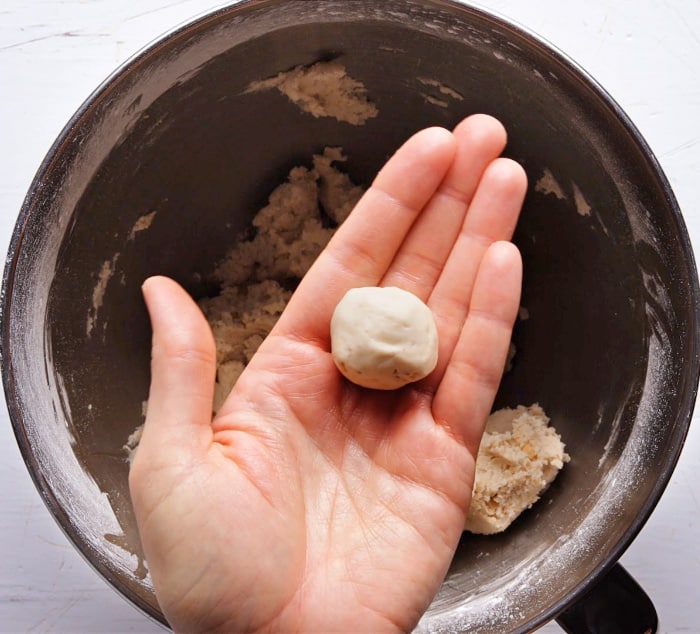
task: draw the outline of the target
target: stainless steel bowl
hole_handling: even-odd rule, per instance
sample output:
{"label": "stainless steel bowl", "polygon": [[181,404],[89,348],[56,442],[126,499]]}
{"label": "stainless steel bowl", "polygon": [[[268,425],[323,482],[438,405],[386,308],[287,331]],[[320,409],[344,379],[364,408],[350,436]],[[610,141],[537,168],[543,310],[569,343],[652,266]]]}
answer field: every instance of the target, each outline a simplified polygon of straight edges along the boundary
{"label": "stainless steel bowl", "polygon": [[[149,327],[138,288],[146,276],[160,272],[178,279],[197,296],[209,290],[198,275],[208,272],[286,171],[326,145],[342,145],[349,157],[347,168],[356,179],[367,182],[395,147],[412,132],[427,125],[451,126],[468,113],[487,112],[501,119],[509,131],[508,155],[524,165],[531,183],[516,238],[525,258],[524,303],[531,317],[516,328],[518,356],[498,395],[498,404],[542,403],[566,442],[573,459],[542,500],[501,536],[464,536],[444,585],[417,629],[434,632],[525,632],[558,615],[570,632],[591,615],[591,600],[630,586],[615,562],[652,512],[675,466],[689,425],[698,383],[698,281],[689,240],[671,189],[646,143],[620,108],[585,72],[531,33],[474,7],[447,0],[248,0],[215,11],[167,35],[119,69],[87,101],[68,124],[43,162],[22,207],[8,254],[2,298],[2,367],[8,406],[20,448],[41,495],[70,539],[100,574],[139,609],[163,622],[144,564],[128,496],[127,467],[121,447],[139,420],[148,385]],[[299,65],[333,57],[366,86],[381,115],[360,128],[306,115],[274,92],[243,94],[248,83]],[[134,238],[131,231],[140,217],[156,211],[151,227]]]}

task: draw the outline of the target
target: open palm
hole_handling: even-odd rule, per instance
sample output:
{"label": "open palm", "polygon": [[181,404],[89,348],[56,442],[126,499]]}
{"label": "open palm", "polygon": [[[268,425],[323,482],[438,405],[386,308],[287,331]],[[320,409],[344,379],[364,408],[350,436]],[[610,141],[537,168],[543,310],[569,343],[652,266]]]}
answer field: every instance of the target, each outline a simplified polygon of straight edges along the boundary
{"label": "open palm", "polygon": [[[175,631],[408,631],[416,624],[442,582],[457,545],[470,499],[477,448],[501,375],[519,300],[521,269],[518,251],[510,242],[526,187],[524,172],[515,162],[498,157],[505,146],[505,130],[493,118],[478,114],[464,120],[452,133],[436,127],[418,132],[395,153],[303,280],[270,336],[265,340],[213,421],[211,415],[216,355],[211,332],[197,306],[176,283],[153,277],[143,287],[153,326],[152,384],[145,431],[130,474],[132,497],[142,540],[159,603]],[[437,369],[423,381],[389,393],[353,386],[338,373],[331,358],[329,324],[334,306],[350,287],[392,285],[413,292],[431,307],[439,330],[440,346]]]}

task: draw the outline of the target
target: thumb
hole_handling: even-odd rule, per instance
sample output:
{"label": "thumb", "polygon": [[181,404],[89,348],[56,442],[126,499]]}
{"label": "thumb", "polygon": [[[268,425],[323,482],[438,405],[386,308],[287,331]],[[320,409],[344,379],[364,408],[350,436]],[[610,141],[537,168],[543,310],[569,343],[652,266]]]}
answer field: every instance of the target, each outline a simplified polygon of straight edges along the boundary
{"label": "thumb", "polygon": [[142,290],[152,325],[151,382],[145,427],[137,455],[145,454],[148,462],[157,461],[158,454],[171,461],[175,452],[185,458],[205,449],[211,441],[211,423],[216,364],[216,351],[212,332],[202,312],[186,291],[173,280],[163,277],[151,277],[144,282]]}

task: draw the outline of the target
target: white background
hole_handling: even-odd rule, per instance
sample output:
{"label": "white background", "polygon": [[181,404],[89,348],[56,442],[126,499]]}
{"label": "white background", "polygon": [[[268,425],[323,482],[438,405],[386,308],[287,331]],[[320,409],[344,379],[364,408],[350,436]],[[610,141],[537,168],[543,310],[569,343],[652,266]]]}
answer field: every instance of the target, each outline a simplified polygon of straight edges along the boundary
{"label": "white background", "polygon": [[[64,124],[87,96],[118,65],[163,32],[217,4],[201,0],[1,0],[0,13],[0,250],[5,253],[20,205],[39,163]],[[517,21],[548,39],[591,73],[623,107],[641,131],[662,164],[681,205],[696,251],[700,252],[700,0],[586,0],[489,0],[479,3]],[[0,632],[155,632],[163,631],[124,601],[86,565],[53,522],[32,485],[17,448],[4,405],[0,419]],[[700,533],[700,421],[695,421],[670,485],[652,517],[621,561],[654,598],[664,633],[700,632]],[[548,624],[542,632],[560,632],[556,625]]]}

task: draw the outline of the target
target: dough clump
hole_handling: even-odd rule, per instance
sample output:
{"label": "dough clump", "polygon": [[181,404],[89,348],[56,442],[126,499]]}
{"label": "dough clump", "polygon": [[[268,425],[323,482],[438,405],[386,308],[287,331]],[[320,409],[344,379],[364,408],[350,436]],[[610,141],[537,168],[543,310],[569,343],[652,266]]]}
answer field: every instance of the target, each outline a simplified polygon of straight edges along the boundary
{"label": "dough clump", "polygon": [[394,287],[363,287],[349,290],[337,305],[330,323],[332,353],[335,364],[343,375],[354,383],[367,388],[386,390],[396,389],[425,377],[436,367],[438,352],[438,339],[437,330],[431,311],[418,297],[407,291]]}
{"label": "dough clump", "polygon": [[244,92],[249,93],[275,88],[303,111],[309,113],[315,118],[328,117],[357,126],[364,124],[367,120],[378,116],[378,109],[367,97],[367,91],[364,85],[347,74],[345,67],[337,62],[318,62],[310,66],[299,66],[264,80],[252,82]]}
{"label": "dough clump", "polygon": [[[246,366],[281,315],[296,285],[328,242],[337,228],[346,218],[364,192],[364,188],[354,183],[337,165],[347,160],[340,148],[326,147],[322,154],[313,155],[311,167],[299,166],[292,168],[286,180],[271,192],[267,204],[254,215],[250,233],[241,236],[215,269],[211,277],[220,288],[217,296],[203,298],[198,302],[212,330],[216,346],[217,368],[213,407],[214,414],[218,411]],[[141,424],[129,437],[123,448],[130,464],[138,447],[143,429]],[[148,402],[144,402],[141,413],[144,419]]]}
{"label": "dough clump", "polygon": [[505,408],[492,413],[488,420],[477,458],[475,481],[470,508],[465,523],[465,530],[480,534],[490,534],[502,532],[525,510],[531,507],[555,478],[569,458],[564,445],[555,429],[549,425],[549,419],[538,404],[528,407],[520,405],[515,409]]}
{"label": "dough clump", "polygon": [[293,289],[328,242],[338,226],[344,221],[364,191],[336,166],[346,160],[340,148],[325,148],[323,154],[313,155],[312,167],[298,166],[290,171],[286,180],[273,190],[266,205],[259,210],[253,218],[251,235],[240,238],[212,274],[220,289],[218,296],[201,299],[199,304],[212,328],[217,349],[217,372],[213,410],[218,411],[240,375],[285,308]]}

